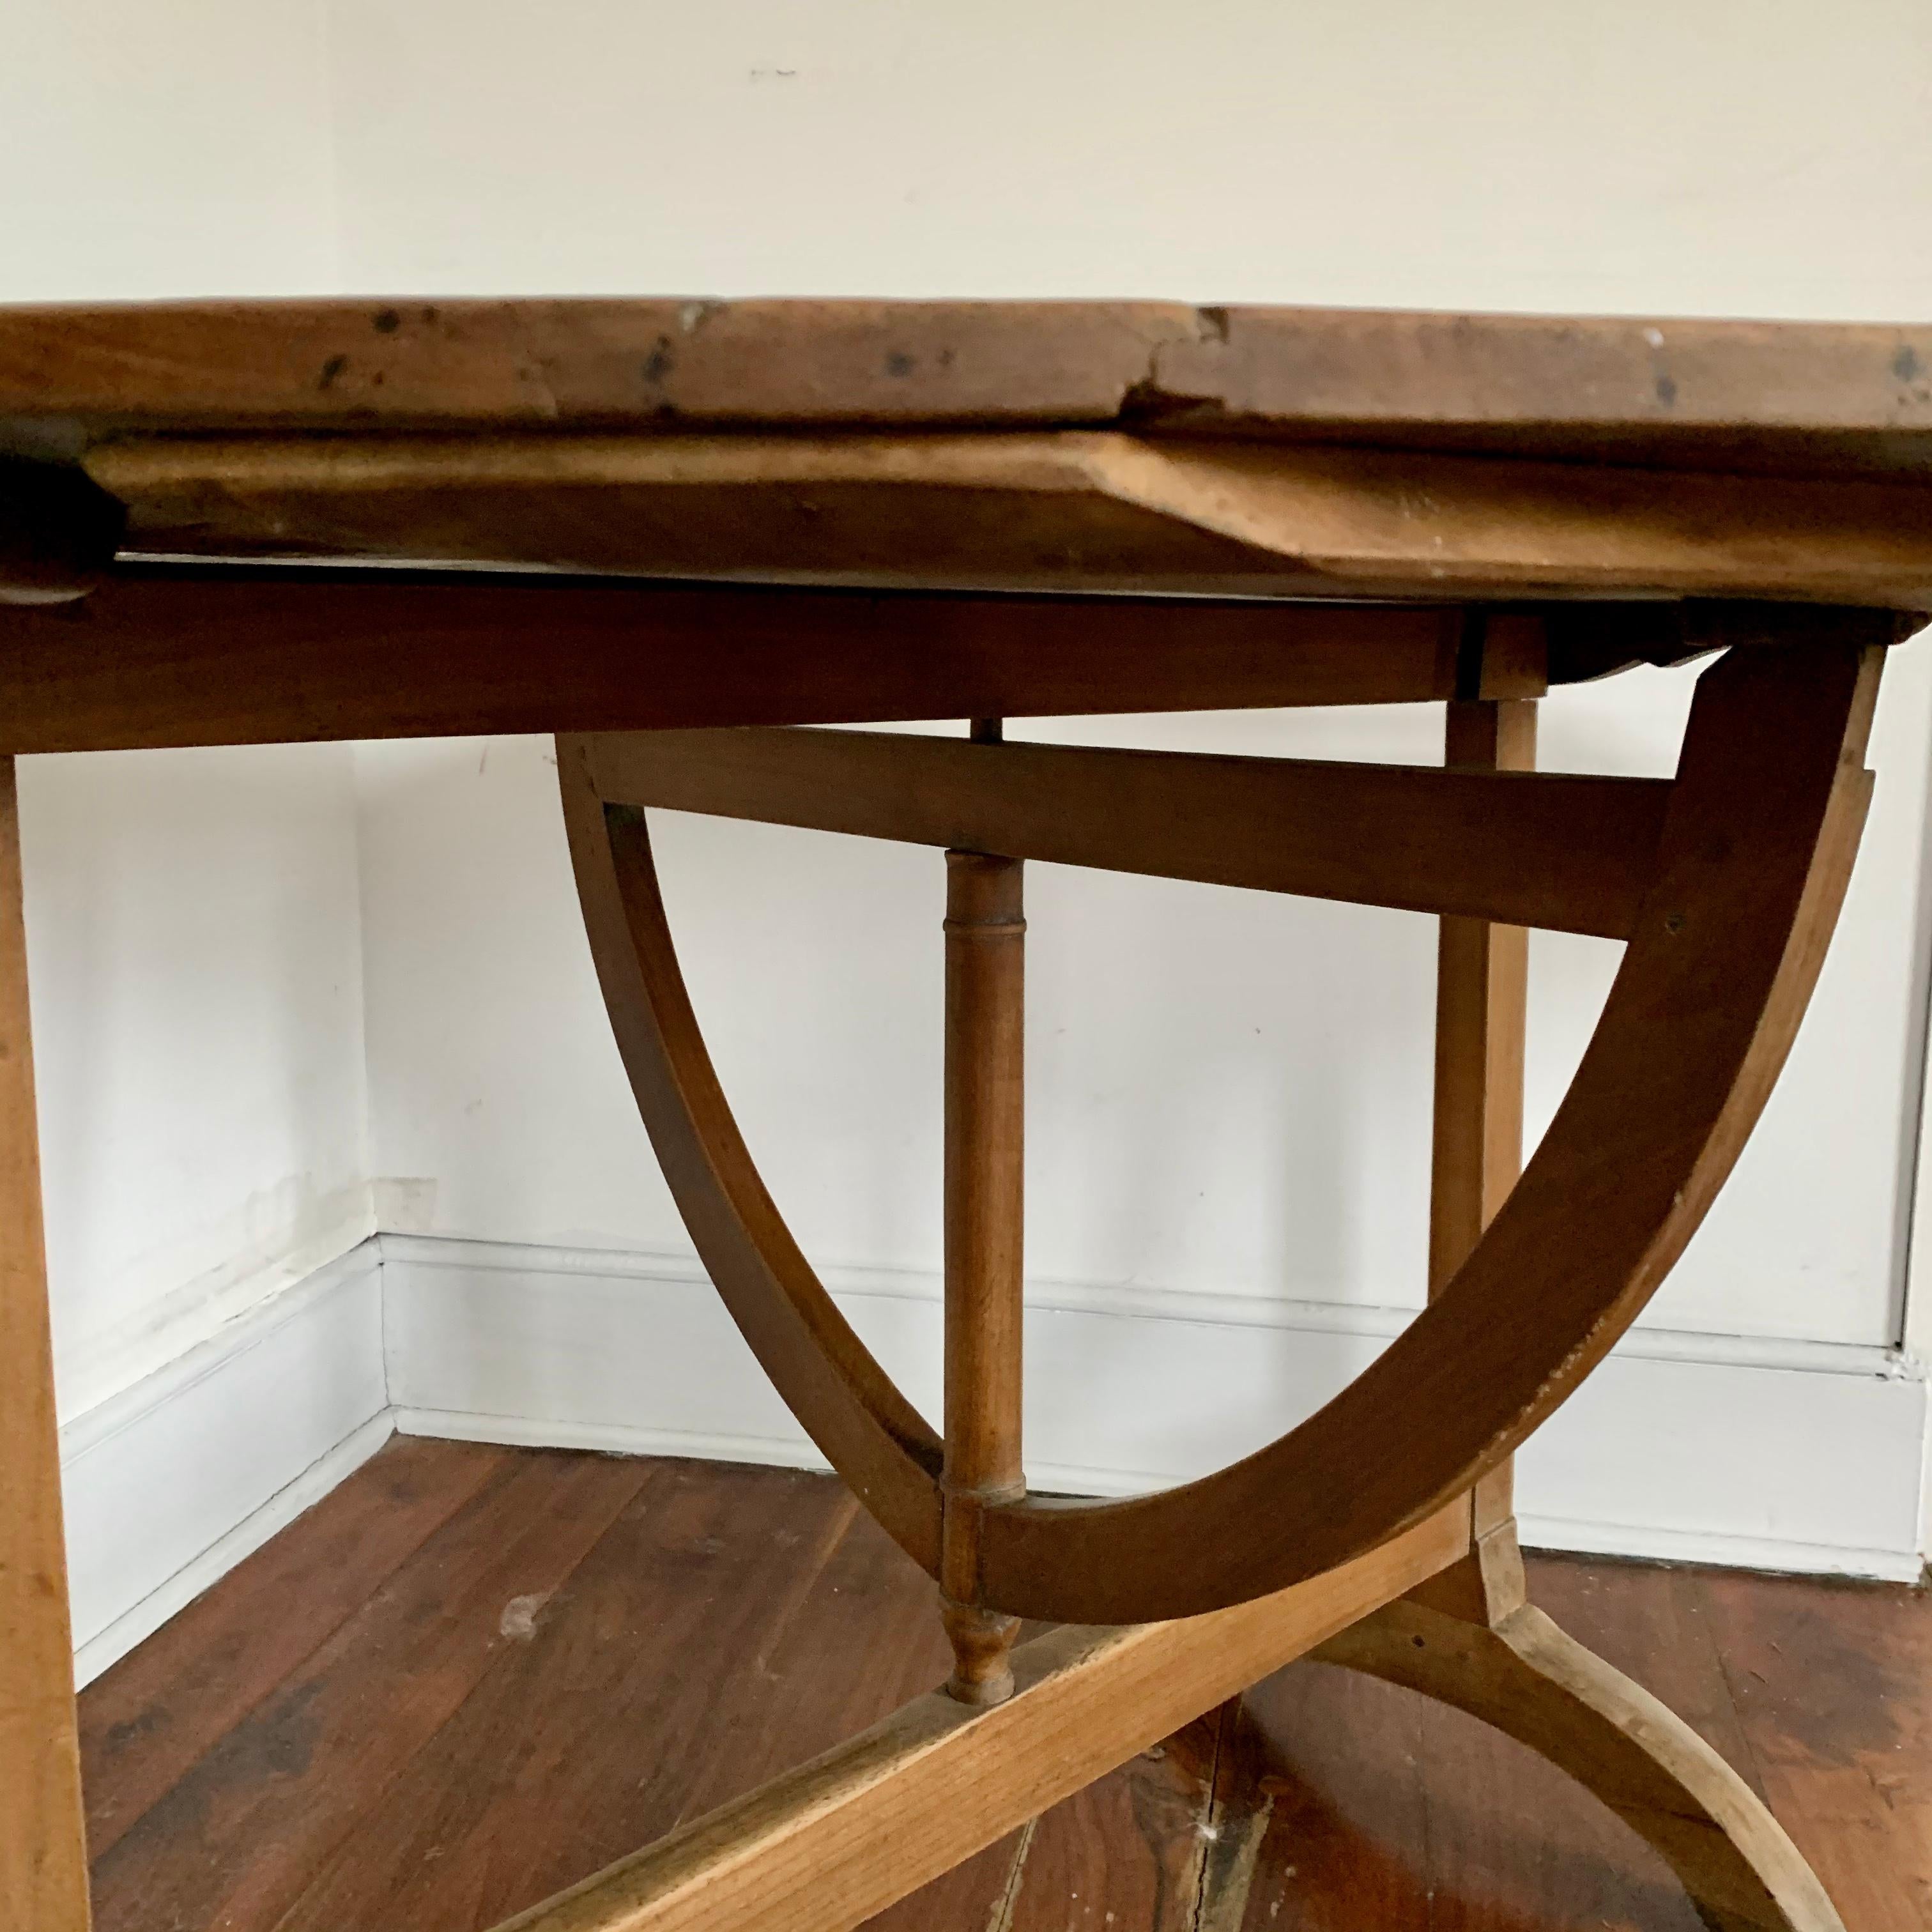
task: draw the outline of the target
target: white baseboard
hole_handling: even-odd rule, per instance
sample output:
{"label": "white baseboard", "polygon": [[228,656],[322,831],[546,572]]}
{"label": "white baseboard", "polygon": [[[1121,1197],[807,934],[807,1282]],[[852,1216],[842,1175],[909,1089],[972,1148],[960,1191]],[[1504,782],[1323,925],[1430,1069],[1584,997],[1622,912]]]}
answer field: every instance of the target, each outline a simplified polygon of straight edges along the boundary
{"label": "white baseboard", "polygon": [[[365,1243],[170,1365],[63,1426],[61,1436],[78,1682],[88,1682],[373,1455],[392,1431],[507,1443],[824,1467],[743,1345],[701,1270],[691,1258],[388,1234]],[[1643,1330],[1634,1334],[1534,1439],[1519,1462],[1518,1500],[1526,1540],[1540,1546],[1651,1558],[1911,1580],[1917,1576],[1927,1383],[1892,1351]],[[1401,1311],[1041,1282],[1028,1306],[1030,1476],[1036,1487],[1087,1495],[1129,1494],[1203,1474],[1287,1428],[1363,1367],[1408,1318]],[[827,1284],[868,1343],[928,1414],[938,1410],[941,1316],[936,1280],[920,1274],[844,1269]]]}
{"label": "white baseboard", "polygon": [[188,1353],[62,1427],[61,1448],[77,1683],[90,1682],[375,1453],[392,1431],[382,1355],[382,1273],[374,1242],[366,1241]]}
{"label": "white baseboard", "polygon": [[[1928,1418],[1925,1379],[1896,1352],[1874,1347],[1636,1330],[1533,1441],[1519,1461],[1519,1504],[1526,1540],[1542,1546],[1608,1554],[1909,1580],[1919,1575],[1920,1472]],[[386,1234],[380,1237],[388,1378],[399,1430],[476,1440],[824,1466],[744,1346],[701,1270],[689,1257]],[[1129,1493],[1190,1478],[1247,1452],[1303,1417],[1362,1368],[1408,1318],[1396,1310],[1041,1282],[1029,1291],[1028,1473],[1036,1487],[1099,1496]],[[937,1280],[915,1272],[827,1270],[827,1285],[868,1346],[928,1415],[938,1412],[940,1317]]]}

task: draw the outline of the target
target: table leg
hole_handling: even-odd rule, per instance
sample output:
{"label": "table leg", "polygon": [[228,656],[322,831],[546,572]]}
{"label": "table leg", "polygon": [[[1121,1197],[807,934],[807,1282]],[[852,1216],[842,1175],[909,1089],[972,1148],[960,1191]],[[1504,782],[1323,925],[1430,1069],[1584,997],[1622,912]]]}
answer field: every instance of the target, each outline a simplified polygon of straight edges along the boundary
{"label": "table leg", "polygon": [[[1440,1294],[1466,1259],[1514,1184],[1521,1169],[1528,931],[1462,916],[1439,920],[1429,1276],[1430,1298]],[[1537,708],[1534,700],[1453,700],[1446,709],[1445,763],[1450,768],[1530,771],[1535,765]],[[1472,1532],[1478,1538],[1512,1519],[1513,1466],[1507,1460],[1480,1480],[1472,1493]]]}
{"label": "table leg", "polygon": [[940,1570],[943,1618],[956,1655],[950,1693],[968,1704],[1000,1703],[1013,1690],[1010,1656],[1020,1622],[983,1604],[979,1573],[980,1515],[986,1504],[1011,1502],[1024,1492],[1020,1441],[1023,1296],[1024,916],[1022,861],[964,851],[948,851],[946,926],[944,1436]]}
{"label": "table leg", "polygon": [[85,1932],[89,1915],[43,1235],[14,759],[0,757],[0,1924],[43,1932]]}
{"label": "table leg", "polygon": [[[1472,1550],[1462,1562],[1365,1618],[1315,1653],[1321,1658],[1405,1686],[1473,1714],[1540,1753],[1597,1795],[1666,1858],[1714,1932],[1842,1932],[1841,1922],[1818,1880],[1754,1792],[1688,1724],[1529,1605],[1513,1513],[1511,1464],[1504,1461],[1470,1492]],[[1432,1298],[1453,1277],[1509,1192],[1520,1169],[1528,934],[1471,919],[1443,919],[1439,940],[1430,1285]],[[1531,702],[1467,701],[1449,706],[1446,761],[1452,766],[1525,771],[1534,767],[1535,707]]]}

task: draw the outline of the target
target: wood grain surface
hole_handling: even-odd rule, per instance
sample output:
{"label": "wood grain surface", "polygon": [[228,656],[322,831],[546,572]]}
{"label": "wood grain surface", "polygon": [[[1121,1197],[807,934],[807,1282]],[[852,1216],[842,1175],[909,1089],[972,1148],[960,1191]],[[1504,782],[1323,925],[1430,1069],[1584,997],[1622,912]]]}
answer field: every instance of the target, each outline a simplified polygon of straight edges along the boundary
{"label": "wood grain surface", "polygon": [[647,299],[436,302],[396,299],[122,304],[0,309],[0,421],[73,423],[88,435],[122,430],[504,424],[676,429],[694,423],[1094,424],[1462,447],[1706,464],[1922,465],[1932,428],[1932,327],[1637,317],[1545,316],[1123,302]]}
{"label": "wood grain surface", "polygon": [[[230,1841],[231,1932],[477,1932],[629,1849],[849,1736],[945,1674],[948,1660],[926,1580],[827,1478],[700,1464],[616,1465],[653,1470],[561,1586],[537,1600],[524,1578],[456,1569],[432,1520],[466,1484],[491,1534],[514,1545],[582,1457],[403,1439],[83,1694],[89,1808],[139,1825],[207,1755],[257,1712],[244,1776],[279,1793],[284,1815],[327,1814],[334,1834],[300,1833],[291,1864],[263,1814]],[[1303,1664],[1138,1758],[880,1917],[874,1932],[1363,1932],[1429,1925],[1438,1932],[1701,1932],[1694,1911],[1662,1862],[1607,1811],[1533,1754],[1460,1712],[1339,1668]],[[1901,1588],[1532,1558],[1532,1591],[1562,1624],[1685,1716],[1770,1803],[1840,1902],[1851,1932],[1922,1932],[1932,1913],[1932,1596]],[[294,1650],[333,1644],[338,1668],[407,1739],[385,1763],[304,1746],[275,1693],[313,1675]],[[410,1603],[476,1631],[484,1660],[473,1694],[428,1735],[411,1721],[429,1659],[398,1660],[382,1633]],[[104,1932],[208,1926],[190,1858],[135,1869],[108,1858],[97,1876]],[[335,1562],[360,1529],[385,1550],[369,1570]],[[282,1628],[294,1577],[306,1579],[299,1638]],[[139,1732],[110,1745],[109,1714],[143,1713]],[[543,1480],[507,1486],[505,1466],[530,1462]],[[256,1862],[278,1870],[272,1886],[248,1881]]]}
{"label": "wood grain surface", "polygon": [[50,1330],[15,760],[0,756],[0,1925],[36,1928],[36,1932],[86,1932],[88,1922],[87,1860],[82,1828],[53,1363]]}

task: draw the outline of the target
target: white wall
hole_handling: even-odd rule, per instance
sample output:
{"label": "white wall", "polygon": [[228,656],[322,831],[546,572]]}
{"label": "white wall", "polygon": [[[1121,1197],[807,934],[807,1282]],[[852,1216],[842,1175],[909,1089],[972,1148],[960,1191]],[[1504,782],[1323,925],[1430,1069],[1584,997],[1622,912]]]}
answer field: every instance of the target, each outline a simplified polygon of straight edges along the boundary
{"label": "white wall", "polygon": [[[1932,17],[1913,0],[1874,0],[1825,16],[1795,1],[1749,17],[1715,0],[1560,16],[1540,6],[973,8],[761,1],[694,11],[607,4],[418,6],[400,20],[368,0],[338,0],[333,42],[345,281],[358,290],[1148,295],[1226,300],[1882,317],[1932,314],[1932,259],[1908,246],[1932,188]],[[1031,880],[1030,1270],[1041,1297],[1088,1308],[1294,1308],[1316,1326],[1420,1301],[1426,1196],[1431,932],[1419,920],[1036,867]],[[435,1316],[391,1316],[448,1374],[414,1389],[424,1410],[551,1403],[560,1428],[578,1396],[494,1382],[484,1364],[594,1352],[591,1332],[566,1340],[573,1282],[624,1250],[645,1284],[674,1282],[683,1240],[622,1087],[577,932],[544,746],[518,740],[364,748],[361,767],[374,1151],[385,1226],[485,1241],[485,1276],[418,1283]],[[1923,1389],[1876,1390],[1898,1338],[1924,1001],[1920,904],[1932,665],[1923,650],[1898,664],[1881,718],[1880,800],[1844,928],[1791,1069],[1738,1174],[1650,1318],[1732,1368],[1766,1348],[1788,1372],[1762,1426],[1833,1461],[1809,1527],[1756,1526],[1804,1542],[1888,1482],[1889,1534],[1911,1541]],[[938,1262],[940,868],[932,856],[773,829],[664,820],[663,865],[698,1002],[753,1145],[806,1248],[838,1274],[928,1281]],[[1343,756],[1431,758],[1438,725],[1423,712],[1109,721],[1022,727],[1044,736]],[[1582,770],[1670,771],[1689,680],[1648,674],[1550,701],[1544,761]],[[1533,954],[1532,1124],[1545,1120],[1594,1021],[1616,949],[1540,937]],[[1828,1358],[1893,1419],[1864,1438],[1796,1403]],[[1672,1466],[1774,1452],[1768,1436],[1724,1448],[1719,1396],[1706,1441],[1673,1436],[1636,1510],[1669,1514]],[[555,1250],[520,1280],[540,1312],[493,1337],[490,1285],[532,1243]],[[756,1432],[707,1366],[674,1405],[688,1432],[712,1388],[716,1433]],[[1640,1461],[1648,1396],[1605,1420],[1593,1451]],[[1085,1410],[1104,1372],[1076,1350],[1046,1396]],[[1551,1521],[1581,1510],[1567,1476],[1539,1501]],[[625,1419],[583,1393],[584,1440]],[[1236,1433],[1281,1426],[1280,1402],[1244,1413]],[[1180,1474],[1196,1445],[1136,1466]],[[1167,1386],[1162,1399],[1213,1407],[1216,1394]]]}
{"label": "white wall", "polygon": [[34,758],[21,762],[22,838],[47,1228],[61,1413],[79,1414],[208,1336],[247,1308],[352,1246],[370,1232],[355,825],[350,748],[328,746]]}
{"label": "white wall", "polygon": [[[23,839],[60,1411],[71,1419],[198,1345],[253,1304],[353,1245],[370,1230],[351,752],[339,746],[23,760],[21,774]],[[136,9],[92,0],[11,0],[0,40],[0,301],[325,289],[338,275],[324,10],[318,0],[202,0]]]}
{"label": "white wall", "polygon": [[328,82],[326,0],[178,0],[134,8],[110,0],[8,0],[0,34],[0,300],[96,300],[194,295],[273,294],[326,290],[336,280],[334,170]]}
{"label": "white wall", "polygon": [[1924,315],[1932,305],[1932,262],[1918,246],[1932,165],[1924,129],[1932,18],[1918,0],[1852,0],[1827,10],[1801,0],[1646,0],[1594,10],[1502,0],[1443,8],[1396,0],[1199,0],[1184,9],[1093,0],[907,6],[897,0],[724,0],[703,8],[610,0],[335,1],[332,10],[346,279],[361,290],[1130,295],[1198,299],[1853,316]]}
{"label": "white wall", "polygon": [[[1898,317],[1932,314],[1932,258],[1912,245],[1932,192],[1932,14],[1913,0],[1738,9],[1714,0],[1560,14],[1534,6],[903,7],[861,0],[746,0],[695,10],[622,2],[201,0],[145,11],[34,0],[8,14],[0,133],[0,297],[292,290],[1140,294],[1202,299]],[[556,1286],[595,1250],[674,1258],[685,1246],[622,1083],[584,953],[541,743],[505,740],[28,764],[24,781],[58,1340],[66,1403],[88,1404],[232,1314],[359,1226],[357,1184],[373,1174],[384,1227],[494,1243],[488,1263]],[[1265,1373],[1228,1427],[1253,1434],[1306,1401],[1304,1333],[1378,1334],[1420,1299],[1426,1154],[1430,934],[1420,920],[1040,868],[1033,876],[1033,1265],[1044,1297],[1115,1338],[1046,1352],[1037,1392],[1094,1414],[1138,1336],[1217,1324]],[[1898,663],[1882,716],[1880,799],[1851,906],[1792,1068],[1734,1184],[1653,1313],[1688,1338],[1645,1360],[1781,1375],[1762,1450],[1822,1459],[1804,1521],[1742,1520],[1736,1482],[1689,1527],[1807,1546],[1836,1514],[1861,1549],[1894,1534],[1900,1435],[1923,1425],[1895,1364],[1924,999],[1920,891],[1932,646]],[[939,866],[930,856],[773,830],[667,820],[664,865],[698,1002],[755,1148],[809,1251],[854,1279],[926,1282],[937,1258]],[[1400,711],[1029,725],[1043,736],[1346,756],[1432,757],[1436,721]],[[1546,707],[1546,763],[1612,771],[1669,770],[1687,680],[1654,674],[1558,698]],[[1531,1111],[1540,1124],[1594,1017],[1615,950],[1552,939],[1535,948]],[[1603,1535],[1678,1533],[1672,1472],[1717,1454],[1694,1433],[1657,1455],[1650,1488],[1590,1504]],[[458,1294],[419,1353],[457,1379],[414,1390],[420,1410],[453,1412],[489,1340]],[[1116,1468],[1161,1476],[1221,1449],[1203,1392],[1173,1373],[1156,1388],[1203,1426],[1183,1442],[1115,1444]],[[1662,1443],[1642,1393],[1600,1409],[1581,1471]],[[362,1154],[353,838],[359,836],[371,1151]],[[683,1377],[678,1395],[732,1434],[736,1369]],[[1832,1380],[1833,1396],[1884,1413],[1864,1435],[1790,1394]],[[562,1288],[524,1312],[555,1340],[569,1321]],[[1583,1490],[1552,1474],[1538,1508],[1563,1520]]]}

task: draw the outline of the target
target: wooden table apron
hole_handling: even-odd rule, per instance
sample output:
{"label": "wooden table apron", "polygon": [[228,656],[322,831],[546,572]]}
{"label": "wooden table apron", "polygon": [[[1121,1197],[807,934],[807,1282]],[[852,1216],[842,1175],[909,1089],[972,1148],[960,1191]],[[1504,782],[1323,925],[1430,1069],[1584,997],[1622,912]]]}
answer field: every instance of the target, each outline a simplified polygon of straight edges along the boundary
{"label": "wooden table apron", "polygon": [[[0,1922],[78,1932],[88,1923],[41,1234],[13,757],[21,752],[500,730],[554,731],[572,865],[617,1048],[691,1236],[740,1330],[795,1414],[868,1510],[935,1581],[953,1678],[866,1734],[517,1919],[526,1932],[850,1928],[1282,1662],[1312,1652],[1470,1710],[1577,1776],[1669,1861],[1712,1925],[1832,1932],[1838,1915],[1761,1801],[1694,1732],[1529,1606],[1514,1537],[1508,1459],[1634,1321],[1700,1222],[1762,1107],[1800,1021],[1841,901],[1870,792],[1864,755],[1882,660],[1932,596],[1923,483],[1932,412],[1910,332],[1070,305],[638,303],[1,311],[0,548]],[[1439,922],[1429,1305],[1357,1382],[1278,1442],[1198,1482],[1121,1502],[1028,1496],[1020,1437],[1025,862],[1031,859],[1402,908]],[[946,1412],[938,1430],[895,1388],[826,1294],[751,1161],[696,1026],[652,863],[648,814],[666,807],[926,844],[945,868]],[[1004,718],[1086,712],[1427,700],[1446,706],[1444,764],[1426,769],[1114,751],[1008,741]],[[1552,686],[1707,653],[1672,781],[1538,773],[1536,700]],[[1624,962],[1569,1093],[1526,1168],[1520,1156],[1526,930],[1533,925],[1624,940]],[[840,728],[898,717],[970,718],[954,740]],[[450,568],[480,561],[547,566],[508,576]],[[337,562],[244,562],[278,549]],[[1060,1628],[1018,1645],[1022,1618]]]}

